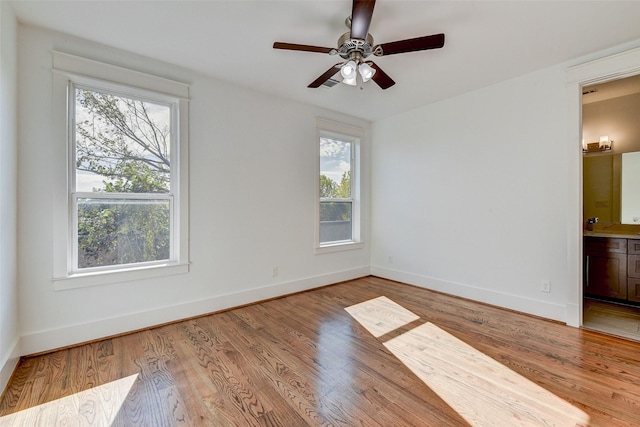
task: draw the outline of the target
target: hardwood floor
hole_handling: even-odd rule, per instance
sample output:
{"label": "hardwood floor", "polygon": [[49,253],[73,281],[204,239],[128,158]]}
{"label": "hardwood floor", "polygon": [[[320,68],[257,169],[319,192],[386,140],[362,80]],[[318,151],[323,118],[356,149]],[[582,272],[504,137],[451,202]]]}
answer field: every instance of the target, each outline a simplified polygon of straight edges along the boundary
{"label": "hardwood floor", "polygon": [[[373,277],[368,277],[278,299],[38,356],[22,359],[0,402],[0,426],[74,425],[115,426],[452,426],[483,425],[489,414],[500,410],[490,396],[520,404],[527,396],[541,412],[584,413],[587,420],[555,425],[638,426],[640,418],[640,344],[601,334]],[[378,315],[369,313],[369,321],[345,309],[382,296],[387,297]],[[472,408],[475,416],[469,417],[468,396],[477,395],[485,405]],[[512,418],[508,425],[540,425],[523,418]],[[433,365],[434,357],[449,364]],[[374,322],[367,328],[359,322]]]}

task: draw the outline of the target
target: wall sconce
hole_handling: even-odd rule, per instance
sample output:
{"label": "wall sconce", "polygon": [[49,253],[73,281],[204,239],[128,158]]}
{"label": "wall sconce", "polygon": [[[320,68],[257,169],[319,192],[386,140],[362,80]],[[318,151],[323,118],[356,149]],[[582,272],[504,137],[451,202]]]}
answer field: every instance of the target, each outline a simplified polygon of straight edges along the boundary
{"label": "wall sconce", "polygon": [[610,150],[612,150],[612,145],[613,141],[607,136],[601,136],[599,142],[585,143],[584,138],[582,143],[583,153],[600,152]]}

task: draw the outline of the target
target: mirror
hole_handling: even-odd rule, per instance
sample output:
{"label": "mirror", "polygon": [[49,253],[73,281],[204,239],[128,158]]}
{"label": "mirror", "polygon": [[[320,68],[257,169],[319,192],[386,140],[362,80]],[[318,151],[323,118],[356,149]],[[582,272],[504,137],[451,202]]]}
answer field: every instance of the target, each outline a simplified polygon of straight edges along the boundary
{"label": "mirror", "polygon": [[630,153],[622,153],[621,184],[621,224],[640,224],[640,152],[634,152]]}
{"label": "mirror", "polygon": [[640,224],[640,152],[587,156],[583,157],[583,196],[584,218],[598,217],[602,223]]}

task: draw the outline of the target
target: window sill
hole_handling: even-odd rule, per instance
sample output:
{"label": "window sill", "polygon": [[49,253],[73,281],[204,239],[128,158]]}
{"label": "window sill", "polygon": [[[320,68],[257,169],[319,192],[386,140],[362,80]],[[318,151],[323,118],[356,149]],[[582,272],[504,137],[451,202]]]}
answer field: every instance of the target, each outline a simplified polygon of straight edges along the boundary
{"label": "window sill", "polygon": [[328,244],[316,247],[316,254],[320,254],[337,252],[351,250],[361,249],[365,246],[363,242],[342,242],[338,243]]}
{"label": "window sill", "polygon": [[189,264],[171,264],[169,265],[158,265],[147,267],[141,267],[115,271],[79,274],[75,274],[67,277],[57,278],[53,278],[53,287],[55,291],[59,291],[80,288],[132,281],[160,277],[177,274],[183,274],[189,272]]}

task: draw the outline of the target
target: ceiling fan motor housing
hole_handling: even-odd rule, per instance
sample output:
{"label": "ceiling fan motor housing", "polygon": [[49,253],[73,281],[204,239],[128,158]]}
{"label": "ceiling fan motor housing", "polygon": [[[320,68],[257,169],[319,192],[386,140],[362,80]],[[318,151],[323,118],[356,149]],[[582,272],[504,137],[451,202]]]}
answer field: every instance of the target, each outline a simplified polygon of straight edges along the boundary
{"label": "ceiling fan motor housing", "polygon": [[372,36],[369,33],[366,40],[356,39],[352,39],[350,32],[345,32],[339,39],[337,53],[343,58],[349,60],[363,59],[370,55],[373,51],[374,41]]}

